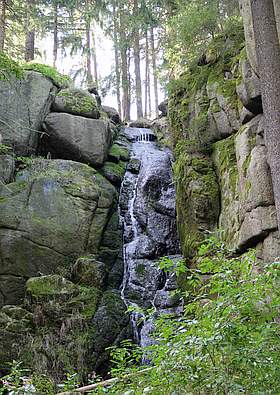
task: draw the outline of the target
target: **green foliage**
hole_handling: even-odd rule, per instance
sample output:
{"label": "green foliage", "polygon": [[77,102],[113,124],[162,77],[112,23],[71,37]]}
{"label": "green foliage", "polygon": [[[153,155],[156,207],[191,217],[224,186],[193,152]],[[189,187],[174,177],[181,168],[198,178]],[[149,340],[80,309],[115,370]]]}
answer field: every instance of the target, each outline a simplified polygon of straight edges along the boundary
{"label": "green foliage", "polygon": [[112,376],[119,376],[138,369],[138,367],[143,355],[143,349],[139,346],[129,340],[125,340],[121,342],[120,347],[114,346],[107,348],[110,352],[111,361],[112,365],[111,372]]}
{"label": "green foliage", "polygon": [[55,394],[54,383],[47,376],[43,375],[36,374],[30,375],[30,370],[22,367],[22,362],[13,361],[10,365],[10,372],[6,375],[1,377],[0,381],[1,383],[0,394],[30,394],[34,393],[39,394],[53,395]]}
{"label": "green foliage", "polygon": [[187,268],[184,260],[181,260],[175,261],[167,257],[163,257],[159,260],[158,264],[158,268],[161,270],[162,270],[167,273],[175,273],[177,277],[178,276],[181,274],[186,272]]}
{"label": "green foliage", "polygon": [[66,75],[64,75],[60,73],[53,67],[44,64],[36,63],[27,63],[23,65],[23,69],[25,70],[29,70],[36,71],[40,73],[46,77],[51,79],[54,83],[56,85],[59,87],[67,87],[70,85],[71,81],[70,77]]}
{"label": "green foliage", "polygon": [[12,76],[16,77],[18,79],[22,79],[24,75],[24,72],[21,66],[17,62],[12,59],[6,54],[4,52],[0,51],[0,80],[8,80]]}
{"label": "green foliage", "polygon": [[[159,317],[156,322],[155,344],[148,349],[153,368],[148,374],[143,373],[133,377],[127,382],[118,383],[109,389],[109,394],[122,394],[126,391],[132,391],[136,395],[146,393],[153,395],[188,394],[235,394],[239,393],[254,394],[276,394],[280,392],[279,327],[278,321],[280,296],[279,281],[279,262],[268,264],[260,268],[256,266],[254,251],[249,252],[240,257],[232,256],[223,244],[212,237],[200,245],[197,260],[197,266],[187,272],[188,292],[184,315],[180,318],[169,315]],[[124,358],[121,358],[121,366],[124,371],[123,363]],[[122,350],[119,354],[124,355],[126,351]]]}

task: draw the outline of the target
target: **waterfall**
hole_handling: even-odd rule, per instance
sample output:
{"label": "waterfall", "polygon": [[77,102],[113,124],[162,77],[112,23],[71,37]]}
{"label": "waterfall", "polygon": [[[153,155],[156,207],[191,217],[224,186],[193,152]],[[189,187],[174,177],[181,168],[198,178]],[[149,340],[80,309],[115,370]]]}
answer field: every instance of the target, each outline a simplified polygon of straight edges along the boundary
{"label": "waterfall", "polygon": [[[165,312],[173,312],[181,309],[179,298],[173,295],[173,291],[177,289],[176,278],[172,275],[167,275],[158,269],[157,262],[161,256],[168,256],[176,260],[180,251],[176,225],[175,202],[175,189],[172,177],[172,155],[170,151],[159,147],[156,142],[156,137],[150,129],[132,128],[125,128],[125,134],[131,142],[131,158],[121,188],[119,207],[120,216],[123,226],[123,236],[124,274],[121,292],[123,298],[127,306],[132,306],[136,311],[131,313],[131,321],[134,331],[135,340],[143,347],[151,343],[150,333],[153,329],[153,318],[146,320],[140,310],[154,307],[155,315]],[[139,325],[140,318],[143,322]]]}

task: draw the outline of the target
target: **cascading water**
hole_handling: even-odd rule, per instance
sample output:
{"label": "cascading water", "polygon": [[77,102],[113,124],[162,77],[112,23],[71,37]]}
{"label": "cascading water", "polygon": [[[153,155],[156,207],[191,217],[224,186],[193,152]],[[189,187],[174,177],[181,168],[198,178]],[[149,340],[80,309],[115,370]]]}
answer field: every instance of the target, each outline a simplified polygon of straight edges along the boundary
{"label": "cascading water", "polygon": [[172,178],[172,156],[169,150],[160,148],[155,142],[156,138],[150,129],[126,128],[124,133],[132,143],[131,151],[132,153],[123,182],[120,195],[120,214],[123,225],[124,257],[124,276],[122,286],[122,296],[127,305],[135,308],[131,315],[131,320],[134,330],[135,339],[142,347],[151,343],[150,333],[153,329],[153,319],[144,320],[140,326],[138,321],[142,314],[136,310],[154,307],[157,315],[163,312],[172,312],[180,310],[180,299],[171,293],[177,288],[176,279],[171,275],[167,275],[158,269],[157,262],[161,256],[170,256],[175,260],[180,251],[176,227],[175,202],[175,190]]}

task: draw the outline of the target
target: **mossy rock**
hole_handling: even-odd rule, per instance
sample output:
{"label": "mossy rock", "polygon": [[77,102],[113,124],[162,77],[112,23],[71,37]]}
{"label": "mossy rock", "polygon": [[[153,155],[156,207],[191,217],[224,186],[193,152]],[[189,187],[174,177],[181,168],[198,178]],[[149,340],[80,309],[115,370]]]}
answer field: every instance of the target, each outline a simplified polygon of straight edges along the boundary
{"label": "mossy rock", "polygon": [[0,80],[9,80],[11,76],[15,77],[17,79],[23,79],[24,77],[24,71],[20,64],[12,59],[6,54],[2,51],[0,51]]}
{"label": "mossy rock", "polygon": [[104,287],[105,280],[107,275],[107,270],[105,264],[102,262],[98,261],[94,255],[90,255],[88,256],[80,257],[76,262],[72,269],[73,277],[74,282],[80,285],[90,287],[94,287],[100,289]]}
{"label": "mossy rock", "polygon": [[203,236],[205,232],[213,230],[217,224],[219,212],[219,188],[211,159],[207,156],[202,154],[192,154],[187,151],[182,150],[176,160],[174,167],[174,174],[176,185],[176,196],[177,218],[178,228],[183,252],[185,257],[192,257],[197,243]]}
{"label": "mossy rock", "polygon": [[64,88],[68,87],[71,83],[72,82],[69,76],[59,73],[55,68],[48,65],[37,63],[27,63],[23,65],[23,69],[29,71],[35,71],[50,79],[58,88]]}
{"label": "mossy rock", "polygon": [[26,283],[26,288],[27,292],[31,295],[32,299],[37,301],[41,301],[53,299],[58,299],[62,301],[67,300],[70,298],[79,294],[79,288],[74,284],[60,275],[48,275],[46,276],[34,277],[29,279]]}
{"label": "mossy rock", "polygon": [[86,91],[79,89],[70,88],[61,90],[57,95],[53,103],[52,108],[53,112],[63,112],[75,115],[79,115],[84,117],[96,119],[100,118],[100,112],[95,97]]}
{"label": "mossy rock", "polygon": [[113,144],[109,152],[108,156],[108,160],[112,162],[117,163],[120,161],[129,161],[130,157],[130,153],[128,149],[117,144]]}
{"label": "mossy rock", "polygon": [[106,162],[102,169],[101,168],[101,173],[114,185],[118,187],[120,187],[125,173],[126,167],[126,162],[121,161],[117,164],[112,162]]}

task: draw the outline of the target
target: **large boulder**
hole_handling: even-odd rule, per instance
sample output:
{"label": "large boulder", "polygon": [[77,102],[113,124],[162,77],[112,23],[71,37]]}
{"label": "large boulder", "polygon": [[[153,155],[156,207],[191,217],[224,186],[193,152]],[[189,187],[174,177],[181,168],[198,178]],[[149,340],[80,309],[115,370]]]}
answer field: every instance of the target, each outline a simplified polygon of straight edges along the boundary
{"label": "large boulder", "polygon": [[2,135],[2,143],[11,146],[17,155],[25,155],[35,153],[37,148],[42,123],[50,107],[57,89],[54,85],[51,80],[36,72],[27,72],[24,79],[19,80],[12,77],[7,81],[0,81],[0,132]]}
{"label": "large boulder", "polygon": [[119,124],[121,124],[121,119],[119,114],[117,110],[112,107],[108,106],[102,106],[102,110],[106,113],[109,119],[114,123],[118,125]]}
{"label": "large boulder", "polygon": [[0,244],[1,265],[0,276],[0,304],[15,304],[22,300],[26,279],[40,274],[47,274],[63,270],[73,263],[78,257],[87,253],[97,254],[101,243],[103,234],[115,203],[117,197],[115,188],[105,179],[93,169],[84,164],[62,160],[46,160],[37,158],[33,160],[30,166],[17,175],[15,182],[6,185],[0,185],[1,189]]}
{"label": "large boulder", "polygon": [[96,119],[100,118],[100,113],[95,97],[88,92],[80,89],[68,88],[60,91],[56,96],[51,109],[55,112],[62,112],[85,117]]}
{"label": "large boulder", "polygon": [[96,120],[64,113],[50,113],[45,120],[45,128],[48,135],[45,141],[45,149],[51,153],[55,157],[83,162],[98,168],[102,166],[106,159],[110,145],[112,140],[111,131],[109,127],[109,123],[104,120]]}
{"label": "large boulder", "polygon": [[236,88],[237,93],[240,100],[245,108],[253,114],[256,115],[262,113],[262,109],[261,90],[260,81],[258,77],[247,59],[241,59],[239,67],[242,78]]}

